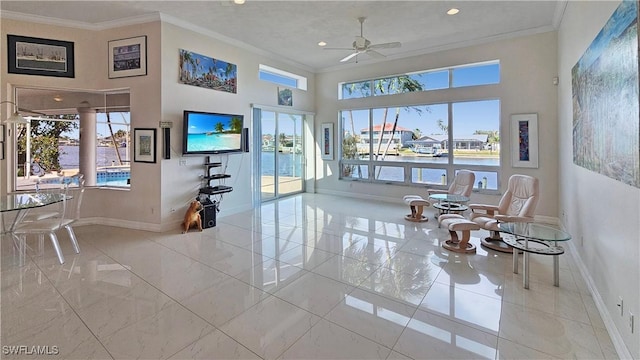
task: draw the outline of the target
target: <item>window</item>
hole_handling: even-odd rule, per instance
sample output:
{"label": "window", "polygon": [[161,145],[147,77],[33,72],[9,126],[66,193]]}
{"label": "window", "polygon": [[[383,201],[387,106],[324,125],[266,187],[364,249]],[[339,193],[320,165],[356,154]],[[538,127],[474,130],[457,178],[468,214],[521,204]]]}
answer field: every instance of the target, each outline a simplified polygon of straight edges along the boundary
{"label": "window", "polygon": [[496,84],[500,83],[500,68],[498,60],[480,63],[470,64],[447,68],[424,71],[389,77],[339,84],[339,99],[348,99],[397,94],[406,92],[427,91],[468,86]]}
{"label": "window", "polygon": [[[16,190],[33,190],[37,188],[45,188],[58,182],[61,175],[68,176],[77,173],[80,167],[80,140],[79,129],[80,117],[76,107],[84,101],[95,104],[90,107],[96,110],[96,120],[95,159],[91,159],[96,167],[96,185],[110,187],[129,187],[130,169],[130,133],[129,92],[119,92],[115,94],[101,92],[76,92],[60,90],[16,89],[16,97],[21,106],[51,115],[31,117],[29,125],[20,125],[17,130],[18,151],[17,155],[18,165],[16,171]],[[34,176],[31,172],[31,164],[37,159],[45,170],[43,176]]]}
{"label": "window", "polygon": [[447,185],[453,178],[457,170],[465,168],[475,172],[478,180],[477,188],[497,190],[498,171],[500,164],[500,154],[499,119],[500,101],[496,99],[486,100],[435,104],[374,108],[363,110],[345,110],[340,113],[341,139],[341,178],[361,181],[423,185]]}
{"label": "window", "polygon": [[307,91],[307,78],[302,76],[298,75],[282,70],[264,65],[260,64],[259,67],[259,79],[265,81],[271,82],[276,84],[299,89]]}

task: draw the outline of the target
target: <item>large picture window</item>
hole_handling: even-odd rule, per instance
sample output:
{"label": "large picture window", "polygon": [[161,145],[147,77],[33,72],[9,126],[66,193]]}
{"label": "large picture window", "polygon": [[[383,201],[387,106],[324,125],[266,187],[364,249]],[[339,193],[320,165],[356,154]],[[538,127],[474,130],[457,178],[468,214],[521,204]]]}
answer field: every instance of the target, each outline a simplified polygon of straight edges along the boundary
{"label": "large picture window", "polygon": [[374,108],[362,110],[345,110],[340,112],[341,140],[341,178],[353,180],[388,183],[446,185],[453,179],[457,170],[464,168],[475,172],[478,180],[477,189],[498,190],[498,172],[500,164],[500,136],[499,132],[500,118],[500,102],[497,98],[487,100],[421,105]]}

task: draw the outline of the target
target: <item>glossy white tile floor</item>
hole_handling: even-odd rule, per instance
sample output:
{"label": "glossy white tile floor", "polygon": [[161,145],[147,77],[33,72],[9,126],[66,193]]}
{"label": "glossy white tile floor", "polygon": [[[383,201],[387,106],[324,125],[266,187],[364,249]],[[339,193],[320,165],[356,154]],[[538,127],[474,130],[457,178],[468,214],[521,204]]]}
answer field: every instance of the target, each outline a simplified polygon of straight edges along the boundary
{"label": "glossy white tile floor", "polygon": [[[60,237],[67,263],[59,265],[47,239],[43,253],[38,254],[35,238],[29,241],[31,247],[25,267],[17,267],[8,238],[2,241],[1,325],[3,346],[56,346],[60,354],[43,358],[196,359],[532,359],[560,358],[609,359],[618,358],[607,332],[569,252],[560,257],[560,288],[552,286],[552,258],[532,255],[531,289],[523,290],[521,274],[512,274],[511,255],[484,250],[480,245],[476,255],[453,254],[438,246],[448,235],[433,218],[420,224],[405,221],[406,206],[321,195],[303,194],[264,205],[253,211],[220,218],[217,227],[183,235],[178,228],[168,233],[154,233],[102,226],[76,227],[82,253],[76,256],[63,233]],[[472,240],[476,245],[485,232],[476,231]]]}

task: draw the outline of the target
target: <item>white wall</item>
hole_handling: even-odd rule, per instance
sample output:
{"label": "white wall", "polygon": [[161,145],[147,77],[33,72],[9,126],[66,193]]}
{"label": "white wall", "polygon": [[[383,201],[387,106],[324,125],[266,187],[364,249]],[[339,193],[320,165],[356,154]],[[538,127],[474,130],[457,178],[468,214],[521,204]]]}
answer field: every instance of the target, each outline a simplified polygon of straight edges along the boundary
{"label": "white wall", "polygon": [[[29,87],[85,90],[98,90],[122,88],[129,88],[131,93],[131,127],[156,127],[160,112],[159,92],[160,84],[159,72],[160,30],[159,21],[101,31],[72,28],[2,19],[2,40],[10,34],[68,41],[74,42],[75,62],[75,78],[66,78],[13,74],[7,74],[6,56],[2,56],[1,99],[13,99],[12,91],[13,87]],[[152,164],[131,163],[131,190],[88,189],[84,197],[82,210],[84,218],[100,219],[104,223],[145,228],[160,221],[160,167]],[[137,36],[147,34],[148,64],[148,76],[108,79],[107,67],[108,51],[107,41]],[[16,150],[9,145],[14,139],[8,139],[8,159],[2,161],[3,192],[12,189],[11,182],[7,180],[14,175],[9,170],[15,166],[13,160]],[[2,53],[6,54],[6,42],[3,42]]]}
{"label": "white wall", "polygon": [[[245,126],[252,129],[253,125],[252,120],[251,104],[256,104],[277,107],[277,85],[258,80],[258,68],[261,63],[300,75],[308,78],[309,91],[293,89],[294,109],[309,111],[313,111],[314,95],[314,74],[302,70],[280,62],[272,60],[202,34],[168,22],[162,22],[162,121],[173,121],[171,132],[172,159],[162,161],[162,212],[163,224],[174,224],[182,220],[186,203],[195,197],[201,184],[199,177],[205,173],[203,165],[206,156],[182,156],[182,122],[183,110],[244,114]],[[179,83],[179,49],[183,49],[236,64],[238,73],[237,94],[228,93]],[[219,217],[252,208],[253,176],[260,176],[252,171],[252,154],[261,149],[252,145],[250,153],[211,156],[213,160],[220,161],[228,165],[226,173],[232,176],[224,183],[233,187],[233,192],[224,194]],[[186,161],[187,166],[180,166],[180,160]],[[284,110],[290,110],[290,107],[283,107]]]}
{"label": "white wall", "polygon": [[[556,74],[556,32],[549,32],[486,44],[369,65],[361,63],[339,70],[317,75],[317,101],[316,134],[320,133],[320,123],[332,121],[337,123],[338,113],[341,109],[377,107],[394,104],[390,100],[400,99],[406,104],[425,104],[463,100],[478,100],[498,97],[501,101],[501,169],[499,181],[501,192],[505,189],[509,177],[516,173],[531,175],[540,178],[541,199],[536,214],[553,218],[557,217],[557,200],[558,196],[557,175],[558,163],[556,99],[556,86],[552,83]],[[491,60],[500,60],[501,74],[501,84],[404,94],[371,98],[337,101],[338,82],[367,79],[383,76]],[[327,162],[318,162],[317,173],[318,179],[317,186],[318,192],[323,192],[375,197],[392,201],[397,201],[410,192],[420,191],[419,189],[396,185],[369,184],[361,182],[338,181],[338,159]],[[510,115],[517,113],[538,113],[539,131],[539,169],[512,168],[510,154]],[[497,203],[500,197],[473,193],[472,202]]]}
{"label": "white wall", "polygon": [[[572,149],[572,124],[573,120],[572,105],[571,70],[620,3],[616,2],[569,2],[558,35],[558,63],[560,82],[558,89],[559,143],[559,158],[560,214],[566,214],[563,220],[567,229],[573,236],[572,245],[577,249],[592,287],[597,291],[596,299],[607,313],[632,356],[636,359],[640,358],[640,275],[640,189],[628,185],[573,164]],[[628,320],[628,310],[636,315],[635,333],[631,334]],[[625,316],[620,316],[617,305],[619,295],[624,299]]]}

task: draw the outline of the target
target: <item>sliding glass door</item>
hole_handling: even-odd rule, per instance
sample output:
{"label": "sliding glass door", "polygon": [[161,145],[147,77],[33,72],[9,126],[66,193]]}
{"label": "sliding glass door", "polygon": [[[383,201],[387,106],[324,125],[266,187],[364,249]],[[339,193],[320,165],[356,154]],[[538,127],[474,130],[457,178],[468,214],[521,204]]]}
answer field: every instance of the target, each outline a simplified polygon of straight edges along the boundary
{"label": "sliding glass door", "polygon": [[304,115],[281,112],[262,110],[259,118],[260,129],[261,153],[259,159],[261,200],[264,201],[304,191],[303,174],[304,166],[303,125]]}

